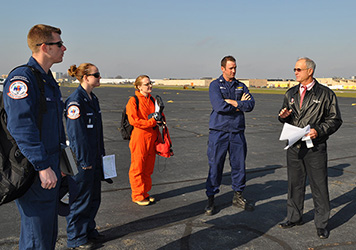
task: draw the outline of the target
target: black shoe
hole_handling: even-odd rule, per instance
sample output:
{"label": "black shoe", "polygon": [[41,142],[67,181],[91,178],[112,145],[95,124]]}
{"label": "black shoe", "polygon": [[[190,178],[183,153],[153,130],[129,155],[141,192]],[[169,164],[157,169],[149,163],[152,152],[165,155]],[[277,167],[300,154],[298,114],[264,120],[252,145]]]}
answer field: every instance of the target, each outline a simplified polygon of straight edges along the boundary
{"label": "black shoe", "polygon": [[213,215],[214,211],[214,196],[208,196],[208,203],[206,207],[205,208],[205,214],[209,216]]}
{"label": "black shoe", "polygon": [[329,237],[329,231],[325,228],[317,228],[317,234],[320,239],[325,239]]}
{"label": "black shoe", "polygon": [[254,210],[254,206],[252,204],[248,203],[248,201],[242,196],[242,192],[235,191],[232,202],[232,205],[243,209],[247,211],[252,211]]}
{"label": "black shoe", "polygon": [[113,182],[114,181],[110,178],[106,179],[103,180],[109,184],[112,184]]}
{"label": "black shoe", "polygon": [[301,220],[300,220],[296,222],[292,222],[288,220],[289,221],[284,222],[279,224],[279,227],[285,229],[290,228],[296,226],[303,225],[303,221]]}
{"label": "black shoe", "polygon": [[89,237],[88,240],[91,241],[95,242],[98,241],[103,241],[105,239],[105,235],[101,234],[99,234],[94,237]]}

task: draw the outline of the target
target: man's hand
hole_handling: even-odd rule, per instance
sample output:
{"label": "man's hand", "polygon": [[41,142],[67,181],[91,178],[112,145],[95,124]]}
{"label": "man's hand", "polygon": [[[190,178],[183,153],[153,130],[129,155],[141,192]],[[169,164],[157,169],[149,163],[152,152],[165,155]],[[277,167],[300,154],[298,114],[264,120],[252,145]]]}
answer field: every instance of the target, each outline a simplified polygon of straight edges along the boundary
{"label": "man's hand", "polygon": [[[224,101],[231,105],[235,107],[238,107],[238,105],[237,101],[230,99],[224,99]],[[243,93],[242,98],[241,96],[241,101],[243,101],[250,100],[251,98],[250,94],[246,93]],[[236,110],[239,111],[239,109]]]}
{"label": "man's hand", "polygon": [[317,138],[318,134],[316,130],[312,128],[311,128],[309,133],[305,135],[308,136],[312,139],[313,139]]}
{"label": "man's hand", "polygon": [[289,116],[292,112],[291,108],[290,110],[287,110],[287,108],[284,108],[280,111],[279,116],[280,117],[283,119]]}
{"label": "man's hand", "polygon": [[39,175],[41,182],[41,184],[42,188],[47,189],[55,188],[57,183],[57,177],[54,171],[53,171],[50,166],[49,168],[42,170],[39,171]]}
{"label": "man's hand", "polygon": [[238,105],[237,101],[230,99],[224,99],[225,102],[235,107],[239,106]]}
{"label": "man's hand", "polygon": [[251,98],[250,94],[248,93],[243,93],[242,98],[241,96],[241,101],[250,100]]}

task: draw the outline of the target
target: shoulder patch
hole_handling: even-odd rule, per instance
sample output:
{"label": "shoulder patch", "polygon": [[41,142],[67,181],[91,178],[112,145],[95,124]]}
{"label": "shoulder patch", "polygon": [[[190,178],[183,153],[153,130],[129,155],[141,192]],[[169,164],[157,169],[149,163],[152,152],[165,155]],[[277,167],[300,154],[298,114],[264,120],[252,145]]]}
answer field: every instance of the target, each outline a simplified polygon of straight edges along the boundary
{"label": "shoulder patch", "polygon": [[80,116],[80,110],[78,106],[73,105],[69,107],[67,113],[67,117],[70,119],[74,119],[72,120],[79,118]]}
{"label": "shoulder patch", "polygon": [[27,90],[28,92],[28,88],[25,82],[18,80],[13,82],[12,82],[9,87],[9,89],[8,96],[13,99],[21,99],[27,97],[28,95]]}

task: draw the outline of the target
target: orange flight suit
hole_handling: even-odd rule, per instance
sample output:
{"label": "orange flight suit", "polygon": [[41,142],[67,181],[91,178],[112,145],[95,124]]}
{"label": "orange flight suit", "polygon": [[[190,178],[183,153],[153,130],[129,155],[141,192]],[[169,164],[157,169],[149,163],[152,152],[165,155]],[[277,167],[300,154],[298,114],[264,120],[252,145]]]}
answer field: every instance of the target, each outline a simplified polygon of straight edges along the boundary
{"label": "orange flight suit", "polygon": [[158,134],[158,128],[153,129],[157,124],[154,118],[148,119],[148,115],[155,112],[155,106],[151,99],[150,93],[147,98],[138,91],[134,92],[139,99],[139,109],[138,111],[135,98],[130,98],[126,107],[126,112],[130,123],[134,128],[132,132],[129,145],[131,152],[131,164],[129,172],[129,176],[132,193],[132,201],[134,202],[143,200],[149,196],[148,191],[151,191],[152,183],[151,176],[153,172],[156,154],[155,144]]}

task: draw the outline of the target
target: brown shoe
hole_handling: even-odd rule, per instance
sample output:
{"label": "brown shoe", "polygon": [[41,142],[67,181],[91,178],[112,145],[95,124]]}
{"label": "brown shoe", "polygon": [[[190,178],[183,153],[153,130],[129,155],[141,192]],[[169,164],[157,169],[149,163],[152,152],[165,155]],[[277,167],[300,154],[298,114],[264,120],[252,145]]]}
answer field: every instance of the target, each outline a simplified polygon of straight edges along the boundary
{"label": "brown shoe", "polygon": [[77,247],[73,247],[68,249],[73,249],[77,250],[82,249],[90,249],[88,250],[94,249],[94,243],[92,242],[88,242],[84,244]]}
{"label": "brown shoe", "polygon": [[241,208],[247,211],[252,211],[254,210],[254,206],[250,203],[242,196],[242,192],[237,191],[235,192],[234,193],[233,199],[232,201],[232,205],[236,207]]}
{"label": "brown shoe", "polygon": [[135,201],[135,203],[141,206],[146,206],[150,204],[150,201],[147,197],[146,199],[139,201]]}

